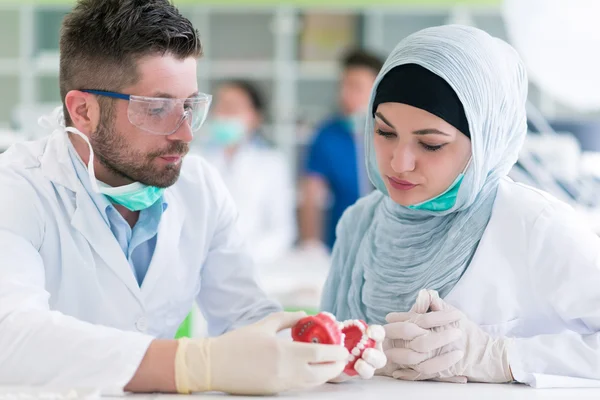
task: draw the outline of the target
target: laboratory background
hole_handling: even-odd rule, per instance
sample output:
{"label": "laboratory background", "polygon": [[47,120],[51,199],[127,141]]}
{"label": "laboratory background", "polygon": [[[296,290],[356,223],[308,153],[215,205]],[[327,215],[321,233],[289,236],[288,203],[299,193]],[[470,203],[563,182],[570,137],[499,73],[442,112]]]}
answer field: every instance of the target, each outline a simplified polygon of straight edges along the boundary
{"label": "laboratory background", "polygon": [[[247,237],[262,286],[289,310],[317,311],[335,237],[335,223],[345,208],[372,189],[365,175],[361,150],[370,79],[374,80],[379,66],[402,38],[425,27],[456,23],[475,26],[511,43],[522,56],[529,72],[528,137],[519,160],[511,173],[512,179],[540,188],[577,208],[596,232],[600,233],[600,56],[600,32],[597,28],[598,5],[593,0],[568,1],[573,5],[568,13],[561,12],[557,1],[543,0],[327,0],[211,0],[175,0],[181,12],[194,23],[200,34],[205,52],[198,65],[199,90],[213,95],[209,118],[195,138],[192,152],[207,158],[219,170],[238,207],[240,228]],[[36,139],[48,133],[38,125],[38,117],[52,111],[60,102],[58,79],[58,42],[61,20],[74,3],[66,0],[12,2],[3,0],[0,9],[0,89],[0,153],[16,142]],[[180,335],[202,335],[203,320],[195,309],[181,328]]]}

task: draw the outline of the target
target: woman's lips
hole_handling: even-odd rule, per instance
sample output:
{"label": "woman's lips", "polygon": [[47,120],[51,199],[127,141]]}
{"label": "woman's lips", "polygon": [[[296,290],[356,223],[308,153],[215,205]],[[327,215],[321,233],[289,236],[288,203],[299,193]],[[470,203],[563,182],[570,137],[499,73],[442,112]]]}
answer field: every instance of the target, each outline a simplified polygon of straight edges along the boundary
{"label": "woman's lips", "polygon": [[392,177],[388,177],[391,186],[396,189],[405,191],[413,189],[417,185],[408,181],[402,180],[397,179]]}

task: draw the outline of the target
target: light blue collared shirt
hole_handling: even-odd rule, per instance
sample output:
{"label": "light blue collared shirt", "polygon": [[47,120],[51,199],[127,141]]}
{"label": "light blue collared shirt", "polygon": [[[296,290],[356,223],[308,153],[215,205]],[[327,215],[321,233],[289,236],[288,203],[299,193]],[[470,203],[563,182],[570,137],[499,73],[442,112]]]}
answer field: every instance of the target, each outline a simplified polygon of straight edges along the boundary
{"label": "light blue collared shirt", "polygon": [[94,192],[92,188],[87,168],[69,141],[69,153],[77,175],[118,242],[128,261],[140,287],[147,272],[155,250],[157,238],[158,229],[163,212],[167,209],[168,205],[162,197],[150,207],[140,211],[139,218],[132,230],[129,224],[104,195]]}

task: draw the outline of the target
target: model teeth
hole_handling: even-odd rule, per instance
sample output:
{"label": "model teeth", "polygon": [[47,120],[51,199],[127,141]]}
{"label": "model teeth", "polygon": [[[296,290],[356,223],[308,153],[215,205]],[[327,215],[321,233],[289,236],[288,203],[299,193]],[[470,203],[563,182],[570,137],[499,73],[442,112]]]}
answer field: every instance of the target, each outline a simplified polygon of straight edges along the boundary
{"label": "model teeth", "polygon": [[337,321],[336,317],[332,314],[328,312],[322,312],[321,314],[326,316],[332,320],[333,321]]}

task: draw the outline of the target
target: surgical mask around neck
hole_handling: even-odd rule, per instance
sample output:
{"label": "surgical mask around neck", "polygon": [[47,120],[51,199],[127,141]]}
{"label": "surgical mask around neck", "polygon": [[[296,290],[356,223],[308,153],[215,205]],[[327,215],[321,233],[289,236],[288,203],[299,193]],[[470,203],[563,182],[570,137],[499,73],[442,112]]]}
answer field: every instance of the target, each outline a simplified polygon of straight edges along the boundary
{"label": "surgical mask around neck", "polygon": [[127,185],[116,187],[112,187],[96,179],[94,169],[94,153],[90,142],[86,135],[82,133],[77,129],[73,127],[64,127],[65,131],[72,133],[82,138],[88,146],[90,155],[87,168],[92,188],[96,193],[100,193],[108,197],[111,201],[124,207],[132,211],[139,211],[148,208],[158,201],[163,194],[165,189],[152,186],[145,185],[139,182],[135,182]]}
{"label": "surgical mask around neck", "polygon": [[439,212],[450,210],[456,203],[457,195],[465,175],[467,169],[470,163],[470,159],[464,170],[456,178],[446,191],[439,195],[427,201],[414,205],[408,206],[409,209]]}

